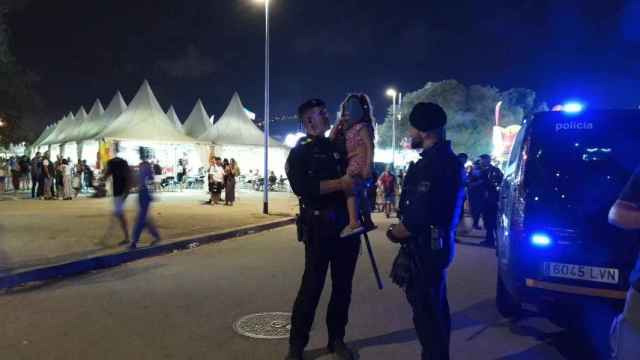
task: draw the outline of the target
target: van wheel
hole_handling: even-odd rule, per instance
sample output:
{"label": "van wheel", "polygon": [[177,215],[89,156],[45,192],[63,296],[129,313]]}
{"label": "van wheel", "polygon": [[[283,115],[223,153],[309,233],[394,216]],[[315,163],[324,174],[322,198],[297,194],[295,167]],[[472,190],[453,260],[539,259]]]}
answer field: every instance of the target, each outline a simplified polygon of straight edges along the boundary
{"label": "van wheel", "polygon": [[513,296],[508,290],[505,285],[499,273],[497,277],[496,298],[496,304],[498,312],[505,318],[516,318],[520,316],[522,312],[521,304],[519,304]]}

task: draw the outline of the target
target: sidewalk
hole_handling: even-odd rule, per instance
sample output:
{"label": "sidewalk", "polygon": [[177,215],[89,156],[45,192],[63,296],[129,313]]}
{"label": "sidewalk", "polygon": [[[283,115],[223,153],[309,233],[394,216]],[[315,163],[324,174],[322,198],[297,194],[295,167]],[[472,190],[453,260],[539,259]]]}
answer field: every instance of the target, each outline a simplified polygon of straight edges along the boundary
{"label": "sidewalk", "polygon": [[[70,261],[122,252],[122,248],[115,245],[123,239],[121,231],[112,218],[112,198],[99,199],[81,198],[71,201],[42,201],[26,199],[22,193],[19,200],[0,201],[0,265],[0,269],[10,273]],[[201,191],[191,191],[157,194],[151,213],[159,228],[164,244],[192,236],[222,232],[250,225],[265,224],[292,216],[297,210],[297,200],[291,193],[270,193],[270,216],[262,215],[262,193],[242,189],[237,195],[237,201],[234,207],[202,205],[209,197]],[[126,211],[129,227],[133,226],[137,203],[137,196],[131,196],[126,202]],[[152,240],[144,233],[139,245],[143,247]]]}

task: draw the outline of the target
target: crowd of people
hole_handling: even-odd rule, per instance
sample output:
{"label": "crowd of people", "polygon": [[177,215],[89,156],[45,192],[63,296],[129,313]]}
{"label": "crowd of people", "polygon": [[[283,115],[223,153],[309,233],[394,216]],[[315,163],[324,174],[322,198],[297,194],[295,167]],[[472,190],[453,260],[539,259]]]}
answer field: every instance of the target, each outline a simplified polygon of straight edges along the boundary
{"label": "crowd of people", "polygon": [[31,160],[26,156],[15,156],[8,159],[0,159],[0,193],[13,192],[15,196],[18,191],[31,191],[32,199],[56,200],[58,199],[71,200],[79,195],[82,191],[86,191],[94,187],[94,171],[87,165],[86,161],[79,161],[75,164],[68,158],[57,157],[54,162],[47,151],[42,155],[39,151]]}
{"label": "crowd of people", "polygon": [[233,206],[235,202],[236,188],[237,179],[240,175],[240,169],[235,159],[222,159],[219,157],[212,157],[210,160],[210,164],[207,175],[208,181],[208,188],[210,195],[210,199],[205,203],[212,205],[218,205],[222,200],[222,192],[224,189],[224,205],[229,206]]}

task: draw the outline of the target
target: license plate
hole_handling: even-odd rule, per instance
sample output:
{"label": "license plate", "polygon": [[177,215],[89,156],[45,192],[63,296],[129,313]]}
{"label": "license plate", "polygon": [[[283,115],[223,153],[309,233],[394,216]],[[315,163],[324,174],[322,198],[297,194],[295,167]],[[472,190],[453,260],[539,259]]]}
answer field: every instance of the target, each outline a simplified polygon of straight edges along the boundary
{"label": "license plate", "polygon": [[619,280],[619,270],[614,268],[607,268],[579,265],[550,262],[544,262],[544,273],[547,276],[596,282],[612,284],[618,284]]}

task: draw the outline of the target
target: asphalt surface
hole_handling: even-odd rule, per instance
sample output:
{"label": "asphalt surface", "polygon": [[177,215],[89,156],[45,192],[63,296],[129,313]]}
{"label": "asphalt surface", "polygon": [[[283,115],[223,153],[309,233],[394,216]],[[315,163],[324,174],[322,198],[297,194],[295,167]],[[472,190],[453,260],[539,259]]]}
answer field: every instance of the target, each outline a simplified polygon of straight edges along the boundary
{"label": "asphalt surface", "polygon": [[[282,359],[287,349],[287,340],[256,340],[238,335],[231,327],[236,320],[248,314],[274,311],[289,312],[298,288],[303,266],[303,248],[295,239],[294,227],[287,227],[170,255],[142,260],[115,268],[54,282],[17,289],[0,296],[0,359]],[[533,317],[514,322],[501,318],[495,310],[494,297],[496,270],[494,250],[461,244],[449,275],[449,296],[453,318],[452,359],[585,359],[584,348],[572,335],[543,319]],[[382,230],[372,232],[372,241],[385,284],[385,290],[377,290],[365,250],[360,258],[355,279],[350,323],[346,340],[357,350],[360,359],[418,359],[420,349],[413,330],[410,310],[402,292],[390,282],[387,275],[397,248],[383,238]],[[329,291],[329,280],[314,323],[311,343],[306,354],[306,359],[332,359],[323,349],[327,342],[324,320]],[[387,221],[377,217],[380,228],[386,228]]]}

